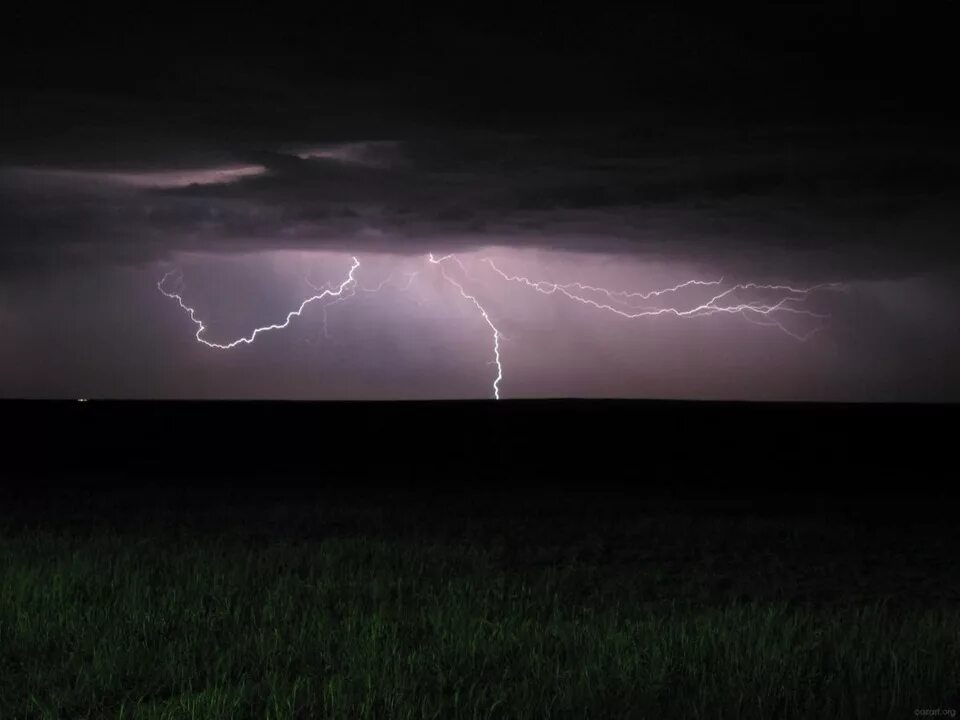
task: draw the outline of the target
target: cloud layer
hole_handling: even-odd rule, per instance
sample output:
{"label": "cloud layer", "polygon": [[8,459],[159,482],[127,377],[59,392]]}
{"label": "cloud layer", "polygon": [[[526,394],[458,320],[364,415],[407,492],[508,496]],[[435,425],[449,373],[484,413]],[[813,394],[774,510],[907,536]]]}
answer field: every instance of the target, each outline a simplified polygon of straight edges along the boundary
{"label": "cloud layer", "polygon": [[956,263],[960,156],[947,146],[926,144],[896,132],[865,137],[836,131],[756,131],[749,142],[713,129],[649,137],[612,125],[584,133],[515,134],[438,132],[405,138],[305,145],[278,140],[269,148],[240,147],[207,153],[226,157],[216,162],[164,165],[137,157],[136,151],[110,166],[26,163],[0,167],[0,251],[6,271],[57,264],[150,262],[180,251],[246,252],[270,249],[324,249],[419,254],[495,244],[638,254],[752,272],[826,280],[898,277],[919,274]]}

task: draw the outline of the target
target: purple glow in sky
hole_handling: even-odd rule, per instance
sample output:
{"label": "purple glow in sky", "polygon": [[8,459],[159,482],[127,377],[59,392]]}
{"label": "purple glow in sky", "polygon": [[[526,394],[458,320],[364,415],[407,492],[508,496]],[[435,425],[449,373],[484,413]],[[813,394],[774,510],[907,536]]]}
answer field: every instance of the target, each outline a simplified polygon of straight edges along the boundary
{"label": "purple glow in sky", "polygon": [[[400,38],[392,21],[377,29],[365,17],[354,35],[323,25],[302,38],[264,37],[258,22],[234,54],[213,52],[207,34],[172,59],[162,46],[130,53],[129,64],[95,56],[86,40],[69,54],[35,41],[13,47],[0,136],[0,397],[63,397],[369,399],[576,397],[897,401],[960,400],[960,154],[953,125],[891,108],[893,67],[865,100],[860,51],[844,73],[826,61],[817,23],[774,23],[794,44],[771,43],[726,8],[708,23],[674,13],[672,6],[647,18],[576,17],[553,43],[539,17],[524,34],[500,23],[484,30],[457,17],[413,22],[417,43]],[[907,90],[923,89],[913,73]]]}
{"label": "purple glow in sky", "polygon": [[[846,384],[871,350],[849,342],[871,336],[857,331],[871,324],[871,313],[884,313],[891,332],[921,313],[909,302],[889,304],[889,298],[908,291],[909,283],[826,285],[812,290],[782,287],[782,278],[771,279],[772,288],[749,287],[698,266],[644,260],[640,257],[491,246],[464,251],[449,258],[364,252],[355,260],[340,252],[276,251],[228,256],[181,252],[168,266],[113,270],[105,287],[124,288],[139,309],[134,323],[123,302],[118,307],[82,272],[60,278],[52,295],[98,295],[108,306],[71,328],[18,324],[20,335],[35,344],[58,343],[57,335],[89,338],[85,348],[112,349],[113,370],[79,356],[61,357],[58,391],[85,397],[111,396],[120,379],[121,396],[143,396],[141,387],[160,397],[272,397],[353,399],[563,396],[758,399],[854,399],[877,392],[893,369],[877,362],[853,384]],[[16,365],[16,353],[6,353],[5,372],[28,388],[49,369]],[[154,287],[152,302],[136,285],[154,272],[167,298]],[[129,358],[139,358],[134,373],[126,369]],[[202,344],[195,340],[203,320]],[[192,323],[186,305],[198,318]]]}

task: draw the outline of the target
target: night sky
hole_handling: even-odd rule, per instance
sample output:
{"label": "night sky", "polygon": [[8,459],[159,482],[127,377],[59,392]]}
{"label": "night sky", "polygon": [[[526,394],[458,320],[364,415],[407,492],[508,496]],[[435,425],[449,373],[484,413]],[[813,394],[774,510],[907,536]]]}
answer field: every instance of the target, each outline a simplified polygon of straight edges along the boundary
{"label": "night sky", "polygon": [[[0,397],[395,399],[492,397],[500,352],[499,396],[898,401],[960,400],[960,167],[951,22],[904,2],[750,4],[705,10],[676,3],[646,3],[630,10],[573,10],[363,12],[218,10],[102,12],[58,11],[56,19],[10,9],[0,34]],[[196,327],[173,293],[204,322],[204,340],[222,345],[283,320],[307,298],[346,282],[354,256],[360,265],[340,296],[311,301],[286,325],[226,351],[196,342]],[[719,304],[755,310],[688,313],[730,287]],[[692,280],[707,282],[655,297],[648,294]]]}

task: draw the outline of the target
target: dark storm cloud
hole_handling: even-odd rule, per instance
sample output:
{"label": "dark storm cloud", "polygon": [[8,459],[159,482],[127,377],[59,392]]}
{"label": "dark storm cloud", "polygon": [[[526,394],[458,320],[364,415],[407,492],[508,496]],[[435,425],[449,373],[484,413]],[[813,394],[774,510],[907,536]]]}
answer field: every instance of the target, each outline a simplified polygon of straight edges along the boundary
{"label": "dark storm cloud", "polygon": [[135,263],[166,257],[179,250],[239,251],[307,247],[415,253],[496,244],[629,252],[786,274],[871,277],[916,273],[957,261],[958,145],[950,118],[938,103],[948,79],[942,26],[925,17],[907,17],[894,1],[868,4],[810,3],[703,11],[668,2],[621,10],[473,15],[411,12],[266,18],[255,12],[173,14],[78,14],[55,24],[14,17],[4,30],[0,148],[0,271],[8,273],[72,263]]}
{"label": "dark storm cloud", "polygon": [[[131,152],[114,164],[29,163],[0,168],[0,250],[5,268],[68,262],[135,262],[161,258],[179,250],[239,251],[302,248],[413,253],[503,243],[604,252],[618,250],[744,267],[762,266],[830,276],[881,277],[921,272],[956,260],[957,201],[960,188],[960,154],[948,143],[930,144],[898,128],[865,136],[854,132],[756,128],[753,139],[707,127],[650,139],[611,120],[585,134],[543,133],[537,136],[439,131],[390,141],[312,144],[295,149],[281,137],[265,148],[217,148],[194,155],[205,162],[160,165],[152,155]],[[186,150],[170,157],[190,157]]]}

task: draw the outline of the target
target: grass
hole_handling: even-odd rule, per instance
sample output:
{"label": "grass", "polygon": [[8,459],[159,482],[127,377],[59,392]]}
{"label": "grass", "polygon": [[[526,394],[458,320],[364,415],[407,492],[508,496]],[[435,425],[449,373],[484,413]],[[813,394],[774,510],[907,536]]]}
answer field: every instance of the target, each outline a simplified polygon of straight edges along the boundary
{"label": "grass", "polygon": [[646,513],[601,499],[596,502],[566,501],[485,505],[469,501],[326,503],[144,503],[133,510],[64,502],[58,512],[11,515],[0,526],[0,718],[253,718],[838,717],[912,717],[918,708],[955,708],[960,678],[960,609],[956,602],[958,571],[950,561],[954,538],[935,526],[899,530],[829,519]]}

